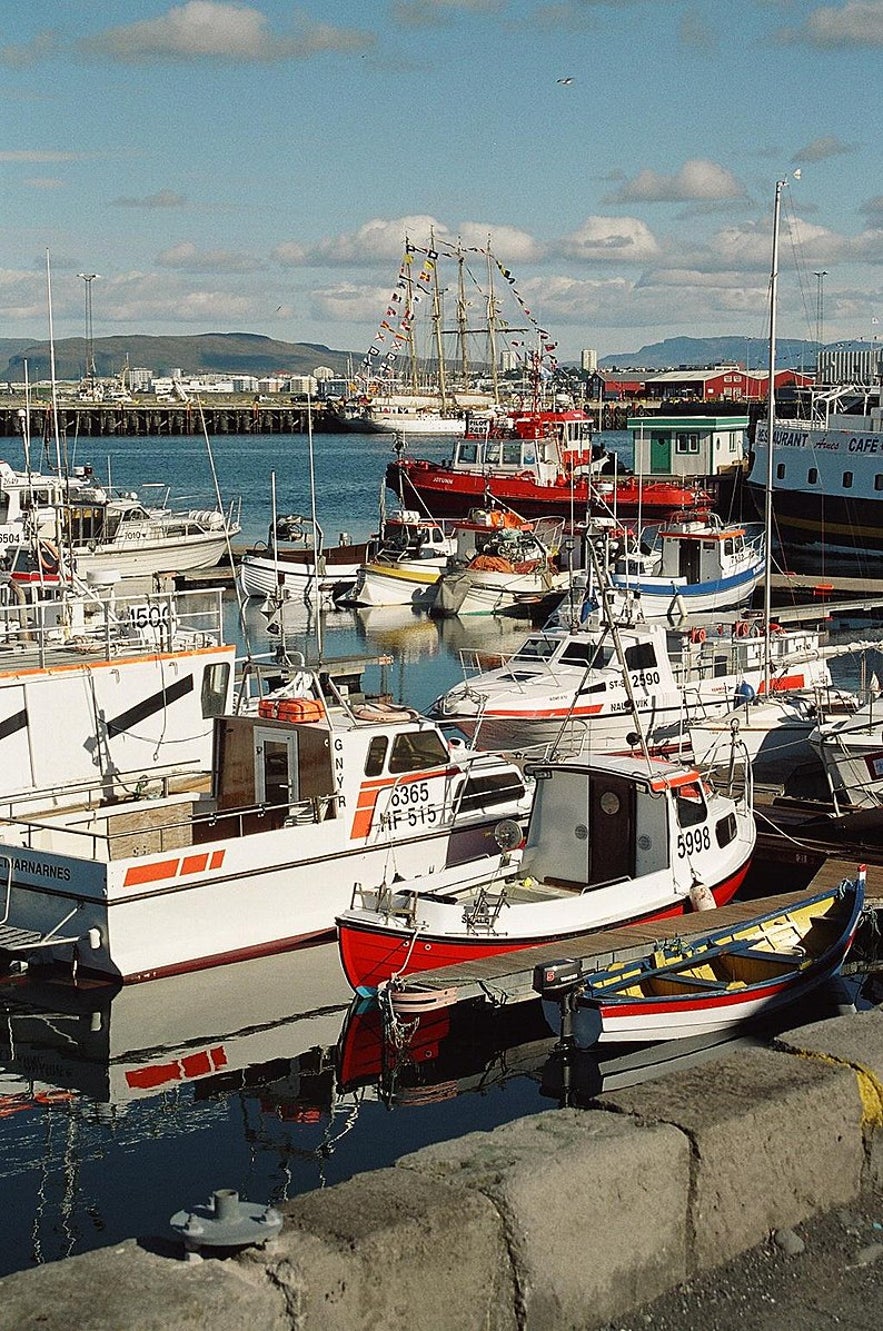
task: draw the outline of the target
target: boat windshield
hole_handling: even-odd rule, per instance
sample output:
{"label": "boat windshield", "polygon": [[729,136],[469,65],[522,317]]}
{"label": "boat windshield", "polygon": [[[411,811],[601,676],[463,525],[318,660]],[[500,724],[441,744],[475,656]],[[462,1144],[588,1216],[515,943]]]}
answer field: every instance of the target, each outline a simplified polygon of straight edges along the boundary
{"label": "boat windshield", "polygon": [[513,661],[545,661],[551,657],[557,646],[556,640],[537,635],[528,638],[512,658]]}
{"label": "boat windshield", "polygon": [[613,656],[613,649],[611,645],[604,645],[593,640],[585,641],[575,640],[569,644],[562,653],[560,659],[560,664],[574,665],[588,668],[603,669],[609,664]]}

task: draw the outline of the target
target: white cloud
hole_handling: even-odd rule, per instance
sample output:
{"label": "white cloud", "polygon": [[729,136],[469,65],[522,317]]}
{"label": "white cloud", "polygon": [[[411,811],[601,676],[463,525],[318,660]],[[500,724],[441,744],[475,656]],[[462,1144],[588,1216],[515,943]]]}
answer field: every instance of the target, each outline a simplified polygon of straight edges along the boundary
{"label": "white cloud", "polygon": [[151,195],[140,197],[120,197],[111,201],[111,206],[148,209],[158,209],[183,207],[187,202],[186,196],[181,195],[171,189],[163,189]]}
{"label": "white cloud", "polygon": [[883,46],[883,0],[847,0],[845,4],[819,7],[810,13],[801,27],[783,29],[779,34],[779,39],[786,43],[803,43],[825,48],[872,48]]}
{"label": "white cloud", "polygon": [[857,145],[845,143],[836,136],[831,135],[817,137],[793,154],[793,160],[797,162],[818,162],[835,155],[848,154],[857,151]]}
{"label": "white cloud", "polygon": [[309,261],[316,263],[328,262],[353,264],[382,262],[396,262],[403,255],[406,236],[413,245],[428,245],[430,231],[434,233],[437,244],[449,236],[448,228],[431,216],[412,215],[394,219],[373,218],[354,231],[323,239],[309,250]]}
{"label": "white cloud", "polygon": [[132,62],[157,59],[187,60],[196,59],[234,60],[266,63],[306,57],[329,51],[345,52],[364,49],[374,43],[374,37],[367,32],[313,23],[301,17],[293,34],[272,32],[265,13],[248,5],[212,0],[187,0],[159,17],[109,29],[78,43],[82,53]]}
{"label": "white cloud", "polygon": [[162,251],[157,257],[157,263],[164,268],[178,269],[190,272],[216,272],[249,273],[259,270],[265,265],[254,256],[222,249],[201,251],[191,242],[181,242]]}
{"label": "white cloud", "polygon": [[643,170],[632,180],[625,183],[604,202],[673,202],[706,201],[741,198],[745,196],[745,189],[728,170],[706,159],[692,159],[685,162],[675,174],[667,175],[648,169]]}
{"label": "white cloud", "polygon": [[312,291],[309,297],[313,316],[319,320],[337,323],[374,324],[381,318],[389,298],[389,289],[343,283],[338,285]]}
{"label": "white cloud", "polygon": [[76,152],[45,150],[0,150],[0,162],[37,164],[85,160],[88,155]]}
{"label": "white cloud", "polygon": [[557,244],[557,250],[568,258],[621,264],[647,261],[655,257],[659,251],[658,243],[645,223],[635,218],[621,217],[591,216],[577,230],[562,238]]}

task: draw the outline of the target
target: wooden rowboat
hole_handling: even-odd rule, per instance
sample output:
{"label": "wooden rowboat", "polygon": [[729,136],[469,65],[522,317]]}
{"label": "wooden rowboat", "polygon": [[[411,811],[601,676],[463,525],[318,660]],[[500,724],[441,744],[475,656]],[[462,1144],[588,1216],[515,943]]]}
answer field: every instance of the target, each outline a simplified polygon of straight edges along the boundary
{"label": "wooden rowboat", "polygon": [[865,873],[862,865],[855,880],[846,880],[837,887],[811,895],[789,908],[766,913],[736,927],[715,930],[684,941],[675,940],[638,961],[618,963],[605,970],[593,972],[575,997],[579,1042],[641,1042],[671,1040],[729,1028],[800,998],[837,973],[853,942],[863,908]]}

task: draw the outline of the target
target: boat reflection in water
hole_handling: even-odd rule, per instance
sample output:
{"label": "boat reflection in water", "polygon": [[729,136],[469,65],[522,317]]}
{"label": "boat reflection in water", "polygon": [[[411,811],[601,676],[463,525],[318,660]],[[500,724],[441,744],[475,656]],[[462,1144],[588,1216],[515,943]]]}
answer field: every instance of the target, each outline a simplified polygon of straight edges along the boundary
{"label": "boat reflection in water", "polygon": [[[713,1057],[732,1047],[732,1041],[707,1041],[701,1050],[661,1044],[646,1048],[565,1049],[539,1001],[499,1009],[471,1004],[421,1016],[419,1025],[384,1029],[377,1006],[353,1003],[332,944],[123,988],[97,984],[58,984],[22,976],[0,983],[0,1179],[6,1204],[0,1214],[0,1275],[135,1237],[169,1237],[169,1216],[227,1186],[251,1200],[274,1204],[387,1164],[427,1144],[494,1127],[557,1104],[589,1104],[600,1092],[682,1067],[689,1055]],[[790,1024],[809,1019],[803,1007]]]}

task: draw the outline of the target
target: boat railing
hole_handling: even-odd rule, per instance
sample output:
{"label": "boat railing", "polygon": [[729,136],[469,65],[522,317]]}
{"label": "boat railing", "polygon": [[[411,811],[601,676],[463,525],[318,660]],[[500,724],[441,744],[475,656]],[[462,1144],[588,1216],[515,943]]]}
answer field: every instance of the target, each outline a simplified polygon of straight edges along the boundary
{"label": "boat railing", "polygon": [[[136,855],[149,855],[234,838],[243,838],[262,828],[322,822],[338,797],[334,794],[292,802],[260,803],[219,810],[212,801],[212,808],[198,812],[198,791],[188,790],[165,795],[161,800],[144,799],[107,806],[59,810],[57,821],[43,817],[17,816],[0,822],[15,830],[15,844],[27,849],[60,854],[107,864]],[[206,835],[205,830],[218,827],[217,837]],[[132,815],[144,815],[137,825],[132,824]],[[204,830],[195,836],[197,827]],[[125,825],[115,827],[117,820]]]}
{"label": "boat railing", "polygon": [[42,668],[62,660],[112,660],[126,655],[205,647],[223,642],[222,589],[183,592],[145,592],[121,597],[103,588],[85,587],[50,600],[31,600],[20,590],[0,608],[0,659],[33,661]]}

